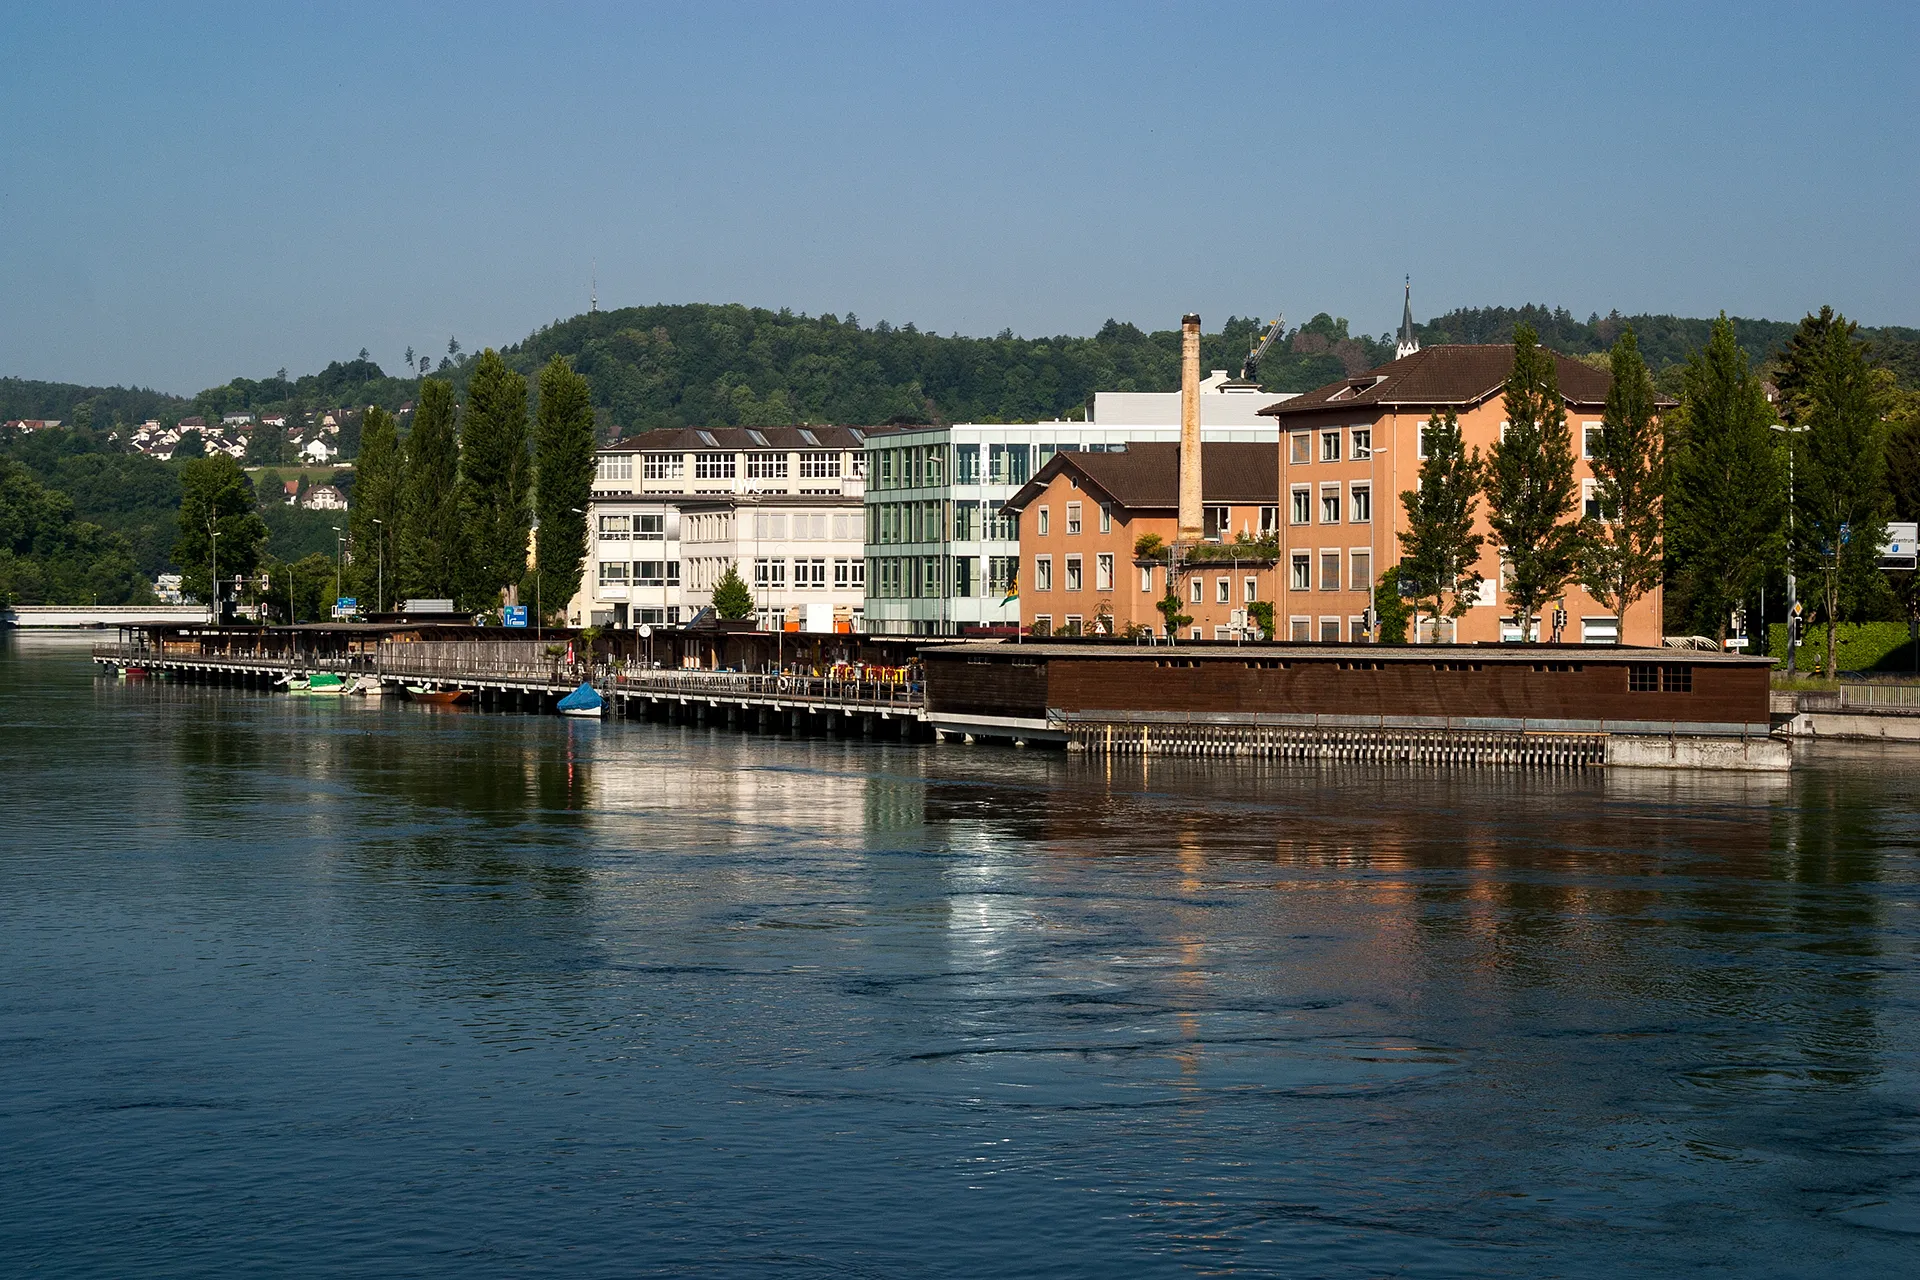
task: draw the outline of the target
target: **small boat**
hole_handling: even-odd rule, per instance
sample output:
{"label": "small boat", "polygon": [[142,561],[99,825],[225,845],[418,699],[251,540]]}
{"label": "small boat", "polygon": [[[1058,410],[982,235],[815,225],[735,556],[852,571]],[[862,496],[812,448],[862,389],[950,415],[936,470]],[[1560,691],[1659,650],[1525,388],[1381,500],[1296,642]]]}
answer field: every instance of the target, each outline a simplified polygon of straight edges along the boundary
{"label": "small boat", "polygon": [[377,677],[369,675],[361,675],[347,689],[347,693],[358,696],[382,696],[399,692],[398,687],[390,687]]}
{"label": "small boat", "polygon": [[281,678],[280,685],[289,692],[307,692],[309,685],[309,678],[303,674],[291,674]]}
{"label": "small boat", "polygon": [[307,692],[312,695],[341,695],[347,691],[347,683],[340,675],[324,672],[315,672],[308,677]]}
{"label": "small boat", "polygon": [[574,690],[559,700],[556,708],[561,715],[586,718],[601,718],[605,715],[606,701],[589,683],[583,682]]}
{"label": "small boat", "polygon": [[470,701],[472,697],[470,690],[460,689],[436,689],[425,686],[407,685],[406,690],[409,699],[431,705],[457,705]]}

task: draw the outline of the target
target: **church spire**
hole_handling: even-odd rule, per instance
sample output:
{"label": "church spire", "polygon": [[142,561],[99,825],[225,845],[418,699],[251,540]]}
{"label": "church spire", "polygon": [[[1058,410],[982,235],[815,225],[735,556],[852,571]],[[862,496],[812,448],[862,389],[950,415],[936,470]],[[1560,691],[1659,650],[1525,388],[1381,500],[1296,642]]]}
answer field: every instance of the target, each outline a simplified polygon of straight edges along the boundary
{"label": "church spire", "polygon": [[1406,289],[1403,307],[1403,318],[1396,347],[1395,359],[1399,359],[1412,355],[1421,349],[1415,333],[1410,300],[1410,275],[1406,279]]}

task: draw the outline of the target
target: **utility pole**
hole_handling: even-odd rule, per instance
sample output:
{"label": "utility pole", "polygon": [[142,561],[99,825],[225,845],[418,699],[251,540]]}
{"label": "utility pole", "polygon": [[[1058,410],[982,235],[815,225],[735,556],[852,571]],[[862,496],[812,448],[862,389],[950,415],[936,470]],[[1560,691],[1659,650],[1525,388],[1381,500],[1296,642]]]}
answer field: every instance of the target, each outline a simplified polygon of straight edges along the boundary
{"label": "utility pole", "polygon": [[341,526],[332,526],[333,530],[336,534],[336,589],[334,610],[338,610],[338,602],[341,596],[341,577],[342,555],[345,538]]}

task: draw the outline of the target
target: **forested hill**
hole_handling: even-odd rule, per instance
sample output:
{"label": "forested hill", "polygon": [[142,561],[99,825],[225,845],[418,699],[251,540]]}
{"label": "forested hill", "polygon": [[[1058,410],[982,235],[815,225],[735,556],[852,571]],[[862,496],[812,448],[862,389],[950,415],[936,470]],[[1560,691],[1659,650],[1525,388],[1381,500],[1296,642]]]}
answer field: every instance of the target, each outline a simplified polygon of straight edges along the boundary
{"label": "forested hill", "polygon": [[[622,430],[689,425],[769,425],[807,421],[878,423],[901,419],[920,421],[1023,421],[1080,415],[1096,391],[1169,390],[1178,387],[1180,339],[1177,329],[1149,332],[1111,319],[1093,336],[967,338],[923,332],[910,324],[861,326],[856,316],[808,315],[730,305],[675,305],[590,313],[554,323],[503,353],[527,373],[557,353],[568,356],[593,385],[596,402]],[[1272,390],[1305,390],[1390,357],[1391,346],[1348,332],[1346,321],[1321,314],[1294,332],[1266,358],[1261,381]],[[1203,367],[1238,372],[1261,326],[1256,319],[1234,317],[1203,339]]]}

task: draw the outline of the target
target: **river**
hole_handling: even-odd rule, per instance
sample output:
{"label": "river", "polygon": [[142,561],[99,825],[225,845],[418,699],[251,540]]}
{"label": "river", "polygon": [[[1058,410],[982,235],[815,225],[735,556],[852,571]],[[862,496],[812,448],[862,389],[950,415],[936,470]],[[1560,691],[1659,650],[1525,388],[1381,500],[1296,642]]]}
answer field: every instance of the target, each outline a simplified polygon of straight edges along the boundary
{"label": "river", "polygon": [[8,1275],[1520,1276],[1913,1274],[1920,1251],[1918,754],[1824,747],[1785,777],[1542,774],[1081,758],[1013,748],[887,745],[96,679],[83,645],[27,637],[0,641],[0,1270]]}

